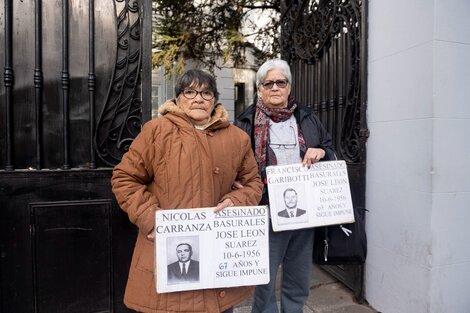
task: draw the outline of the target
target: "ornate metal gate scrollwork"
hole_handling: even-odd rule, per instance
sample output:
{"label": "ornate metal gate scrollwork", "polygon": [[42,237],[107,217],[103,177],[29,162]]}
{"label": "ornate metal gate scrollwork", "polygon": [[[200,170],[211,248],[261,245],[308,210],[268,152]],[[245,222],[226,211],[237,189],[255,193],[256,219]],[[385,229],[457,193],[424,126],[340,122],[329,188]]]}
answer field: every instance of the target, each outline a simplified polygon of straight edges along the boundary
{"label": "ornate metal gate scrollwork", "polygon": [[3,68],[4,78],[0,88],[0,282],[0,313],[9,312],[31,313],[36,312],[103,312],[126,313],[130,312],[123,302],[128,270],[130,265],[137,229],[119,207],[111,188],[112,165],[116,164],[151,113],[151,0],[0,0],[0,31],[4,33],[5,40],[0,40],[0,60],[4,60]]}
{"label": "ornate metal gate scrollwork", "polygon": [[117,42],[116,61],[111,84],[109,88],[107,99],[98,124],[95,139],[96,151],[101,160],[110,166],[114,166],[120,161],[122,156],[128,149],[131,143],[140,131],[142,120],[140,92],[141,48],[140,22],[141,18],[141,13],[138,0],[115,0],[115,7],[117,19]]}
{"label": "ornate metal gate scrollwork", "polygon": [[[332,136],[339,159],[344,159],[347,163],[354,209],[364,218],[365,206],[365,172],[366,156],[365,145],[368,135],[366,123],[366,36],[367,0],[287,0],[283,2],[281,22],[281,45],[282,57],[290,63],[293,77],[292,88],[293,96],[308,106],[312,107]],[[354,291],[356,298],[359,302],[363,300],[363,265],[322,266]]]}
{"label": "ornate metal gate scrollwork", "polygon": [[[361,147],[367,138],[367,132],[362,131],[361,96],[361,41],[364,34],[362,28],[362,1],[330,0],[305,0],[303,1],[286,1],[283,11],[282,22],[281,48],[283,57],[291,63],[293,68],[295,96],[300,99],[306,104],[313,107],[329,130],[335,140],[336,148],[341,158],[350,163],[359,163],[361,158]],[[312,88],[314,92],[304,92],[308,88]],[[305,81],[312,82],[307,85]]]}

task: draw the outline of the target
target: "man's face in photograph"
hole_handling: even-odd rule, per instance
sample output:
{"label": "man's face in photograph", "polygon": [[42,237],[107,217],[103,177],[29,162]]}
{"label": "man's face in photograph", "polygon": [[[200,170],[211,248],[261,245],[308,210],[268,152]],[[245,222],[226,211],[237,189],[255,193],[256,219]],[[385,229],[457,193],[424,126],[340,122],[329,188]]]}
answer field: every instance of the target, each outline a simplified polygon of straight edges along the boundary
{"label": "man's face in photograph", "polygon": [[188,262],[191,257],[191,247],[190,249],[189,245],[183,244],[181,245],[179,245],[176,250],[178,259],[180,262]]}
{"label": "man's face in photograph", "polygon": [[294,192],[296,191],[287,191],[285,194],[284,198],[285,204],[287,207],[288,208],[296,208],[297,204],[297,194]]}

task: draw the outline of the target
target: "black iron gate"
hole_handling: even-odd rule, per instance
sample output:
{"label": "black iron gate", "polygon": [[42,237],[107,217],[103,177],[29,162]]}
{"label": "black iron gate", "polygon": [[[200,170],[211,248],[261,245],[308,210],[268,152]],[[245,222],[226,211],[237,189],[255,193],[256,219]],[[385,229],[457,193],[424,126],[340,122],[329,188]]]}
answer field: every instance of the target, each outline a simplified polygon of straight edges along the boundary
{"label": "black iron gate", "polygon": [[[282,34],[281,39],[282,55],[291,65],[293,77],[293,95],[302,102],[314,109],[332,136],[339,159],[343,159],[347,162],[354,208],[365,217],[365,181],[366,159],[366,142],[368,135],[366,120],[367,96],[366,56],[367,28],[367,0],[285,0],[282,9]],[[363,301],[363,265],[342,265],[340,266],[322,266],[328,271],[354,290],[357,301]]]}
{"label": "black iron gate", "polygon": [[130,224],[126,215],[118,208],[110,187],[111,167],[118,162],[144,121],[150,119],[151,23],[151,0],[0,0],[0,63],[3,69],[3,81],[0,88],[0,312],[127,312],[122,301],[136,229]]}
{"label": "black iron gate", "polygon": [[[126,312],[122,299],[135,231],[115,202],[110,187],[111,167],[118,162],[144,121],[150,119],[151,23],[151,0],[0,0],[0,43],[0,60],[3,70],[3,82],[0,89],[0,312]],[[292,0],[283,2],[282,56],[292,65],[295,97],[315,109],[333,136],[339,156],[348,162],[354,206],[363,212],[365,206],[365,144],[368,134],[365,117],[366,103],[366,0]],[[356,296],[361,300],[363,267],[346,265],[327,268],[356,291]]]}

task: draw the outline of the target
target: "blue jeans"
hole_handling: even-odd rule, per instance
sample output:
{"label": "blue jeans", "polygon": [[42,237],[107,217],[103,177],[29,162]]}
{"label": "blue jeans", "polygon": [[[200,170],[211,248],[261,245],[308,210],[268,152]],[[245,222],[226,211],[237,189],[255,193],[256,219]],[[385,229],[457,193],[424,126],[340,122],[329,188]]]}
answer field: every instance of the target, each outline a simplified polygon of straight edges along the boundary
{"label": "blue jeans", "polygon": [[276,287],[276,278],[279,267],[282,263],[281,291],[280,308],[282,313],[302,313],[304,305],[309,295],[310,279],[312,267],[312,258],[314,230],[310,228],[290,231],[273,232],[270,226],[269,240],[270,266],[270,282],[265,285],[260,285],[256,287],[252,309],[252,313],[275,313],[279,312],[277,307],[275,291]]}

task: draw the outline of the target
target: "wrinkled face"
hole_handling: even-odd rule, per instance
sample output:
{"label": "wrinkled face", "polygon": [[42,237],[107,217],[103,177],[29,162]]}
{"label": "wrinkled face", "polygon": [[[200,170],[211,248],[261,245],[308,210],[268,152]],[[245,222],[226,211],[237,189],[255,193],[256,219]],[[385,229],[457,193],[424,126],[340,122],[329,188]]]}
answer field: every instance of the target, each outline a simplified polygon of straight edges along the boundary
{"label": "wrinkled face", "polygon": [[185,88],[183,92],[179,94],[176,100],[177,105],[179,106],[190,119],[194,125],[202,126],[208,122],[213,111],[215,106],[215,100],[214,93],[205,86],[197,86],[193,84],[189,87]]}
{"label": "wrinkled face", "polygon": [[287,107],[289,94],[290,94],[290,81],[283,88],[278,86],[278,84],[272,84],[272,86],[262,86],[264,84],[275,81],[287,81],[287,79],[284,75],[282,70],[274,68],[268,71],[264,80],[258,87],[258,95],[262,100],[265,105],[270,108],[282,108]]}
{"label": "wrinkled face", "polygon": [[293,191],[287,191],[285,194],[284,198],[285,204],[287,207],[288,208],[295,208],[297,205],[297,196],[295,192]]}
{"label": "wrinkled face", "polygon": [[185,244],[181,244],[183,245],[179,245],[176,250],[178,259],[180,262],[187,262],[191,257],[191,250],[189,246]]}

